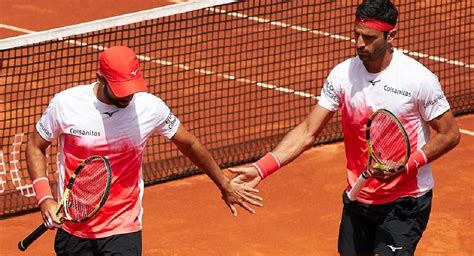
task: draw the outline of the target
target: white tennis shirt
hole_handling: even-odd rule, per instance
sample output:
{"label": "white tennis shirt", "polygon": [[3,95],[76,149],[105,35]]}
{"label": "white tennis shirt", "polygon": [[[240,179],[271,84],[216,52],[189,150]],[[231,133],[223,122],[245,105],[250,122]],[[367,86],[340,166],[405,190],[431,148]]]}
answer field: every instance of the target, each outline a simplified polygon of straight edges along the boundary
{"label": "white tennis shirt", "polygon": [[175,134],[179,126],[180,122],[161,99],[149,93],[136,93],[127,108],[119,108],[113,105],[107,105],[98,100],[93,91],[94,84],[77,86],[58,93],[52,100],[36,126],[37,131],[46,141],[52,141],[59,138],[59,166],[58,193],[60,198],[64,190],[65,183],[69,180],[70,175],[81,161],[92,155],[102,155],[108,157],[112,171],[112,181],[109,199],[94,218],[84,223],[77,223],[65,222],[62,227],[66,232],[82,238],[100,238],[112,235],[139,231],[142,227],[142,201],[144,185],[142,171],[143,151],[149,136],[156,132],[169,139]]}
{"label": "white tennis shirt", "polygon": [[[365,126],[370,115],[375,111],[382,108],[388,109],[400,119],[408,134],[412,152],[426,144],[430,137],[430,130],[427,122],[448,111],[450,107],[440,85],[437,77],[423,65],[395,49],[390,65],[380,73],[369,73],[366,69],[359,57],[353,57],[335,66],[329,75],[323,87],[318,105],[331,111],[341,110],[347,163],[348,189],[352,187],[367,164],[367,145],[365,137]],[[419,197],[434,187],[431,165],[427,164],[416,171],[399,177],[389,183],[382,183],[374,179],[369,179],[357,198],[358,201],[369,204],[380,204],[393,201],[400,197],[407,196]]]}

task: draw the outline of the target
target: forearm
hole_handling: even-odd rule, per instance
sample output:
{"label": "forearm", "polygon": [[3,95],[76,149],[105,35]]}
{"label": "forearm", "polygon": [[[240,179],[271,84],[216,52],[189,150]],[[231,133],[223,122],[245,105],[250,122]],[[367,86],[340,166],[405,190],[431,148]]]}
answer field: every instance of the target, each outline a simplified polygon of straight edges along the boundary
{"label": "forearm", "polygon": [[323,129],[335,113],[327,110],[321,107],[317,106],[308,116],[305,120],[287,134],[277,146],[272,151],[280,162],[281,166],[287,164],[295,159],[306,150],[314,146],[317,138]]}
{"label": "forearm", "polygon": [[455,147],[459,142],[459,137],[454,133],[442,134],[438,133],[430,139],[428,143],[422,147],[422,149],[429,163],[437,159]]}
{"label": "forearm", "polygon": [[186,156],[198,167],[206,173],[210,178],[222,191],[228,182],[227,176],[223,175],[221,170],[210,154],[202,145],[197,139],[194,139],[191,144],[184,147],[180,147],[179,150]]}
{"label": "forearm", "polygon": [[453,115],[451,111],[447,111],[447,112],[433,120],[428,123],[437,133],[421,148],[426,156],[428,163],[435,160],[452,149],[459,143],[460,139],[460,134],[459,129]]}
{"label": "forearm", "polygon": [[26,152],[27,164],[27,169],[30,176],[33,182],[33,187],[37,201],[38,205],[39,205],[48,199],[53,199],[53,198],[46,171],[46,150],[50,143],[50,142],[43,140],[37,133],[33,133],[28,140]]}
{"label": "forearm", "polygon": [[430,127],[436,131],[436,135],[431,138],[422,148],[412,153],[405,167],[408,173],[421,167],[426,164],[435,160],[453,148],[459,143],[460,139],[460,133],[451,111],[448,111],[434,119],[429,122]]}
{"label": "forearm", "polygon": [[27,164],[27,168],[29,175],[32,180],[36,180],[38,178],[47,176],[46,171],[46,156],[45,149],[43,149],[39,147],[35,144],[33,136],[32,138],[31,136],[27,144],[26,154]]}
{"label": "forearm", "polygon": [[289,132],[285,136],[281,141],[272,151],[272,152],[277,158],[280,162],[281,166],[285,165],[295,159],[306,150],[313,146],[316,140],[318,134],[311,134],[306,126],[306,124],[302,123]]}
{"label": "forearm", "polygon": [[281,167],[296,159],[299,155],[309,148],[313,146],[319,134],[335,113],[318,106],[316,106],[306,119],[287,134],[271,153],[269,152],[256,162],[253,165],[258,172],[259,176],[263,179],[276,171]]}

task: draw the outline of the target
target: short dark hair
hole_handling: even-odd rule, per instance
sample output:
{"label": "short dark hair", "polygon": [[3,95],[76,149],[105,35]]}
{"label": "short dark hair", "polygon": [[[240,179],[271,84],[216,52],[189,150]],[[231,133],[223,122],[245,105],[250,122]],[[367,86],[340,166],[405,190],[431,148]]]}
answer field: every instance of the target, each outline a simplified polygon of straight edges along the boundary
{"label": "short dark hair", "polygon": [[356,18],[365,19],[369,18],[373,18],[387,23],[395,26],[397,22],[398,12],[396,8],[393,3],[389,0],[363,0],[363,2],[357,7],[356,12]]}

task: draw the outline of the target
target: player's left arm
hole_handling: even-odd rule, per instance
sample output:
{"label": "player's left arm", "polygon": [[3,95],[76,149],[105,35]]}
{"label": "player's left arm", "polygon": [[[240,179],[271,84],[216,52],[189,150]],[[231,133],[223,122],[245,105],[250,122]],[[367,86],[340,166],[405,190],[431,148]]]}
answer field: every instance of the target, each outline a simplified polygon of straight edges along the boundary
{"label": "player's left arm", "polygon": [[419,92],[416,94],[418,101],[417,103],[419,112],[423,120],[436,132],[427,142],[422,148],[412,152],[406,167],[407,173],[437,159],[444,154],[455,147],[460,142],[460,132],[450,107],[439,80],[435,74],[431,73],[422,79]]}
{"label": "player's left arm", "polygon": [[[428,122],[429,126],[437,132],[422,148],[413,154],[405,168],[405,172],[385,172],[368,166],[369,174],[373,177],[382,182],[390,182],[402,174],[413,171],[415,169],[435,160],[455,147],[460,142],[460,133],[457,124],[451,111],[448,109],[447,111]],[[422,151],[424,156],[419,155]]]}
{"label": "player's left arm", "polygon": [[214,183],[218,186],[221,191],[223,200],[224,200],[231,210],[232,214],[235,216],[237,212],[233,204],[237,204],[253,214],[254,210],[247,204],[251,204],[257,206],[261,206],[262,199],[251,192],[259,192],[256,189],[240,185],[235,183],[231,183],[229,179],[224,174],[206,148],[199,142],[197,138],[181,125],[180,124],[177,131],[171,140],[185,156],[187,156],[191,161],[208,175]]}
{"label": "player's left arm", "polygon": [[437,132],[428,142],[422,149],[427,158],[427,162],[431,162],[435,160],[455,147],[460,141],[460,132],[458,126],[451,110],[449,110],[428,122],[429,126]]}

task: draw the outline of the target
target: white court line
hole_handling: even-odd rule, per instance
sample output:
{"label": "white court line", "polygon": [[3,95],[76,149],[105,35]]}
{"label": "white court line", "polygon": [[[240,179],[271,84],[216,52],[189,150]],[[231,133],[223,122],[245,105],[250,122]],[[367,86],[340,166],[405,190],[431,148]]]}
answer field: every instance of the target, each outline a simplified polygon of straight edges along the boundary
{"label": "white court line", "polygon": [[466,130],[464,129],[460,129],[460,132],[467,135],[474,136],[474,132],[472,131]]}
{"label": "white court line", "polygon": [[[295,26],[290,24],[279,22],[275,22],[270,20],[252,16],[236,12],[228,12],[224,10],[217,8],[212,8],[207,8],[210,12],[220,13],[244,19],[246,19],[260,23],[281,27],[314,34],[336,39],[337,40],[350,41],[355,43],[354,39],[340,35],[326,32],[318,30],[314,30],[309,28],[299,26]],[[405,49],[397,49],[404,53],[410,55],[420,58],[427,58],[434,61],[469,68],[474,68],[474,64],[470,64],[466,63],[460,61],[447,59],[442,57],[434,56]]]}
{"label": "white court line", "polygon": [[209,7],[237,2],[237,0],[197,0],[195,1],[183,2],[167,5],[145,10],[120,15],[102,19],[85,22],[78,24],[71,25],[47,30],[35,33],[34,35],[21,35],[4,39],[0,39],[0,49],[2,50],[16,47],[28,44],[32,44],[52,40],[59,38],[65,38],[74,35],[89,33],[97,30],[98,29],[106,29],[118,26],[151,20],[150,19],[167,17],[176,13],[177,8],[182,12],[186,12],[204,9]]}
{"label": "white court line", "polygon": [[[245,79],[238,79],[233,75],[217,73],[207,70],[194,68],[181,64],[175,64],[171,62],[157,59],[156,61],[146,56],[138,56],[142,60],[153,62],[162,65],[169,65],[186,70],[192,70],[199,73],[207,75],[212,74],[231,80],[235,80],[244,83],[256,85],[263,88],[271,89],[290,94],[293,94],[308,98],[320,99],[319,97],[305,92],[292,90],[287,88]],[[230,12],[220,9],[211,7],[205,9],[212,12],[220,13],[265,24],[287,28],[303,32],[306,32],[340,40],[355,42],[352,38],[330,33],[299,26],[295,26],[287,23],[273,21],[236,12]],[[451,60],[444,58],[411,51],[404,49],[398,49],[406,54],[422,58],[427,58],[439,62],[443,62],[461,67],[474,68],[474,64],[467,64],[460,61]],[[33,31],[12,26],[0,24],[0,27],[3,27],[17,31],[28,33],[33,33]],[[102,49],[103,47],[90,45],[97,49]],[[76,44],[85,45],[79,42],[71,42]]]}
{"label": "white court line", "polygon": [[25,33],[32,34],[30,33],[35,33],[36,31],[25,29],[9,25],[4,24],[0,24],[0,28],[2,28],[15,31]]}
{"label": "white court line", "polygon": [[[210,70],[195,68],[182,64],[176,64],[172,62],[164,60],[158,59],[153,59],[148,56],[142,55],[136,55],[140,60],[155,63],[164,66],[172,66],[180,69],[187,70],[191,70],[198,73],[205,75],[215,75],[230,80],[234,80],[241,83],[255,85],[259,87],[267,89],[271,89],[285,93],[289,94],[293,94],[302,97],[315,99],[319,100],[320,97],[312,94],[300,91],[294,90],[265,83],[263,83],[247,79],[238,78],[233,75],[221,73],[217,73]],[[85,46],[102,51],[108,48],[102,46],[84,43],[74,40],[68,40],[65,42],[81,46]],[[35,33],[36,31],[29,30],[8,25],[0,24],[0,28],[1,27],[25,33]]]}

